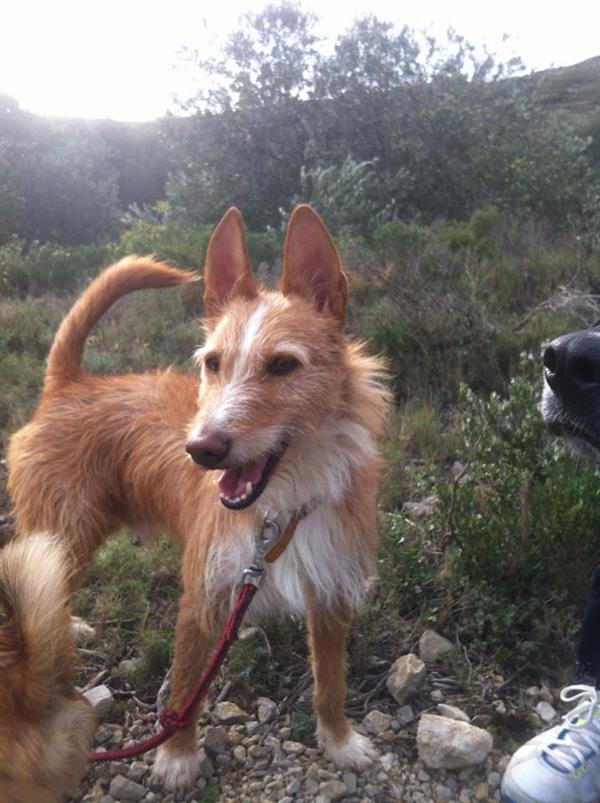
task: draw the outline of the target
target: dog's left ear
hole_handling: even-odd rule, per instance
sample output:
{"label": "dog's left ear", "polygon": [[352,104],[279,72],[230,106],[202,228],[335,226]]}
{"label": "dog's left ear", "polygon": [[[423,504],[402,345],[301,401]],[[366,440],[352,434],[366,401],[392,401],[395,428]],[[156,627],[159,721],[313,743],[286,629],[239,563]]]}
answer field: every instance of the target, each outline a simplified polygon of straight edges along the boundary
{"label": "dog's left ear", "polygon": [[284,266],[281,284],[281,290],[285,295],[296,294],[311,302],[318,311],[331,316],[338,320],[341,325],[344,321],[348,292],[348,282],[329,232],[319,215],[309,205],[299,205],[292,213],[287,230],[284,249]]}
{"label": "dog's left ear", "polygon": [[218,315],[222,307],[235,296],[242,296],[248,298],[255,298],[257,294],[246,243],[242,216],[237,208],[233,207],[226,212],[213,233],[208,245],[204,273],[205,286],[204,301],[205,310],[209,317]]}

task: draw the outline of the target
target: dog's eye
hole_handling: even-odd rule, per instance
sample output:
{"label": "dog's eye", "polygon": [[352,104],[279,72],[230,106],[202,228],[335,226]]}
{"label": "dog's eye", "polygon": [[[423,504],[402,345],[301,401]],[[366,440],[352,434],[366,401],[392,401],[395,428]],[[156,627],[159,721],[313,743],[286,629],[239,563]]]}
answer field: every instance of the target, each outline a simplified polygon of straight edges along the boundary
{"label": "dog's eye", "polygon": [[212,373],[217,373],[220,365],[218,357],[213,355],[205,358],[205,365],[208,371]]}
{"label": "dog's eye", "polygon": [[299,367],[300,363],[295,357],[287,356],[280,357],[277,357],[271,360],[267,365],[267,371],[270,375],[279,376],[285,375],[290,373],[298,367]]}

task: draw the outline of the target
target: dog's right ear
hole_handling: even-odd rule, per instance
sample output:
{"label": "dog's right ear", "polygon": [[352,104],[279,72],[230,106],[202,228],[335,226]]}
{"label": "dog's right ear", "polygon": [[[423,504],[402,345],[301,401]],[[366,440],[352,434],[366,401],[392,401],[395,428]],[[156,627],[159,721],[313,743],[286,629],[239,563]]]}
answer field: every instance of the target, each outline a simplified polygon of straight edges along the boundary
{"label": "dog's right ear", "polygon": [[208,245],[204,273],[205,286],[204,299],[205,310],[208,317],[217,316],[224,305],[235,296],[250,298],[256,297],[257,290],[252,273],[245,237],[242,215],[237,208],[233,207],[226,212],[213,233]]}

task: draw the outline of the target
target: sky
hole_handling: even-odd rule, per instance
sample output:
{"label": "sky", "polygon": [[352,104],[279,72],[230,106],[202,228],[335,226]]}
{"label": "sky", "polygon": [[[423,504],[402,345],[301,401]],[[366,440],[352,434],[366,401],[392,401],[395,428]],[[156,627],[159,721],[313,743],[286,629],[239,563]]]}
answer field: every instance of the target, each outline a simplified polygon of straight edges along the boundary
{"label": "sky", "polygon": [[[40,114],[73,117],[151,120],[173,108],[173,94],[185,95],[190,86],[190,75],[176,66],[180,47],[187,45],[207,53],[213,51],[221,37],[234,27],[239,16],[249,10],[260,10],[264,0],[225,0],[209,3],[196,0],[171,0],[159,3],[148,0],[5,0],[0,17],[0,90],[16,98],[24,109]],[[303,5],[322,17],[316,32],[330,38],[347,28],[354,18],[370,12],[383,19],[420,29],[427,28],[440,35],[450,26],[478,46],[484,44],[504,57],[519,55],[530,70],[572,64],[600,54],[600,3],[596,0],[571,0],[567,3],[540,2],[536,0],[498,0],[493,3],[476,3],[471,0],[420,0],[406,5],[398,0],[305,0]]]}

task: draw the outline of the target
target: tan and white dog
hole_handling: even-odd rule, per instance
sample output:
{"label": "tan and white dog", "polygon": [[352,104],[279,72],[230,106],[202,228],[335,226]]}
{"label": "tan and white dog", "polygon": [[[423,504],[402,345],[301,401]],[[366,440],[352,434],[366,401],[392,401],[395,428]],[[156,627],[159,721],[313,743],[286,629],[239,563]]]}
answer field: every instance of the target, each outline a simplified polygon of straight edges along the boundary
{"label": "tan and white dog", "polygon": [[55,803],[68,793],[74,793],[85,768],[85,756],[92,743],[96,722],[90,705],[74,688],[75,647],[68,605],[67,561],[61,546],[47,535],[39,534],[10,544],[0,551],[0,802],[5,803]]}
{"label": "tan and white dog", "polygon": [[[292,213],[286,237],[282,280],[276,293],[257,286],[252,276],[240,212],[230,209],[209,241],[205,269],[205,343],[197,352],[201,380],[172,370],[149,374],[108,377],[90,375],[80,367],[84,344],[90,329],[114,301],[131,290],[189,282],[193,276],[149,259],[129,258],[108,269],[88,287],[62,323],[51,351],[42,401],[32,420],[11,439],[9,454],[10,488],[21,537],[42,529],[57,533],[68,547],[76,576],[81,577],[95,549],[121,526],[168,533],[183,546],[182,574],[183,588],[177,622],[174,666],[169,705],[177,709],[185,702],[218,637],[244,569],[252,560],[256,532],[266,513],[286,513],[318,498],[321,504],[301,522],[289,547],[271,568],[249,612],[254,619],[288,613],[306,616],[314,677],[319,742],[337,766],[363,769],[376,757],[369,740],[351,729],[345,716],[345,645],[352,614],[362,600],[367,579],[373,571],[377,546],[376,505],[380,465],[377,446],[389,408],[389,394],[381,383],[382,365],[343,334],[348,287],[336,250],[322,221],[310,207],[300,206]],[[179,733],[158,750],[153,774],[169,789],[185,789],[199,771],[194,727]]]}

